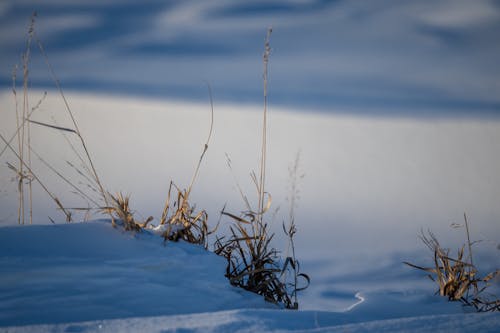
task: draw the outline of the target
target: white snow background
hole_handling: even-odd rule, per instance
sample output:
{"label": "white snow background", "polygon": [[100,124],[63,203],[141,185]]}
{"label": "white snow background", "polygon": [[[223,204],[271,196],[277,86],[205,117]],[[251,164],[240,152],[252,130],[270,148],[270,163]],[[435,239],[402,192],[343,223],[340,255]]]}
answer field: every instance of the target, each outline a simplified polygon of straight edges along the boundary
{"label": "white snow background", "polygon": [[[483,241],[475,246],[475,260],[484,273],[499,266],[499,217],[500,122],[495,120],[380,118],[341,115],[309,114],[271,108],[269,118],[268,191],[274,196],[273,208],[281,207],[272,220],[272,228],[277,234],[274,245],[286,255],[287,242],[281,236],[281,224],[287,213],[288,167],[301,149],[300,170],[306,174],[299,184],[301,190],[296,219],[298,230],[295,249],[303,271],[312,277],[311,287],[299,296],[301,311],[277,310],[257,296],[231,287],[224,277],[224,260],[195,246],[182,243],[163,244],[161,237],[148,233],[134,235],[111,227],[109,222],[100,220],[79,224],[65,224],[62,215],[39,189],[35,186],[34,226],[9,226],[17,222],[16,185],[8,169],[2,166],[0,250],[0,322],[2,331],[209,331],[222,332],[245,331],[482,331],[497,331],[500,319],[496,314],[463,314],[471,311],[433,295],[436,287],[425,275],[402,264],[405,260],[423,265],[431,263],[431,255],[417,237],[421,229],[431,228],[443,244],[454,251],[465,242],[465,230],[451,228],[450,223],[461,223],[464,210],[468,213],[473,239]],[[160,216],[170,179],[182,187],[187,186],[207,135],[210,118],[209,103],[194,103],[93,95],[70,92],[67,96],[106,188],[131,194],[131,204],[140,216]],[[211,226],[215,225],[224,204],[235,213],[243,207],[226,162],[225,153],[230,155],[237,179],[251,197],[253,189],[248,172],[257,169],[261,118],[261,108],[215,103],[214,135],[193,192],[192,201],[209,212]],[[56,167],[72,174],[65,161],[75,159],[60,132],[33,126],[33,147]],[[33,119],[55,118],[60,126],[70,126],[60,98],[56,92],[50,91]],[[83,201],[34,159],[40,174],[66,206],[81,206]],[[10,137],[13,132],[13,95],[6,91],[0,95],[2,110],[1,132]],[[230,221],[223,220],[219,232],[223,233]],[[5,154],[2,162],[13,161],[13,155]],[[33,91],[31,99],[36,100],[43,92]],[[498,292],[498,280],[491,289]],[[50,224],[48,215],[57,222]]]}

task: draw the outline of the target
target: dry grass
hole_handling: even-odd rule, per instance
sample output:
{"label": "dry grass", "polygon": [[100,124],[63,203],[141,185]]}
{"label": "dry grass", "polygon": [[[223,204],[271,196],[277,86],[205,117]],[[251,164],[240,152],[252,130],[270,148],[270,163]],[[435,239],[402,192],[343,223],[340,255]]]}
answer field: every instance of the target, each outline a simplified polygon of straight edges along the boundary
{"label": "dry grass", "polygon": [[[66,217],[66,221],[69,222],[72,220],[72,216],[71,212],[67,209],[65,207],[61,202],[47,187],[36,174],[21,157],[18,153],[1,133],[0,138],[4,143],[9,150],[17,157],[29,174],[32,179],[36,181],[45,192],[55,203],[58,208],[64,213]],[[19,169],[11,164],[8,164],[11,169],[16,172],[19,172]],[[19,181],[18,185],[23,187],[23,182]]]}
{"label": "dry grass", "polygon": [[16,122],[18,130],[15,135],[17,135],[18,156],[18,166],[14,167],[11,163],[8,167],[16,172],[16,177],[18,180],[18,224],[25,224],[25,187],[28,187],[29,209],[30,225],[32,222],[32,187],[33,177],[27,169],[31,170],[31,151],[25,151],[26,142],[29,145],[31,141],[31,132],[29,123],[24,121],[27,117],[29,106],[28,94],[29,84],[29,69],[31,50],[31,46],[33,38],[36,14],[34,13],[32,17],[26,40],[26,45],[25,50],[22,56],[23,82],[23,95],[22,112],[19,110],[17,98],[16,78],[17,76],[17,66],[14,68],[12,76],[13,85],[12,89],[16,102],[15,113],[16,111]]}
{"label": "dry grass", "polygon": [[[231,284],[263,296],[266,301],[277,304],[289,309],[298,309],[297,292],[306,289],[310,279],[307,275],[298,273],[298,263],[293,256],[287,257],[284,263],[279,259],[278,251],[270,245],[275,234],[269,232],[268,224],[258,217],[256,212],[247,211],[237,216],[223,210],[222,214],[231,218],[234,224],[230,227],[230,237],[219,237],[215,244],[215,253],[227,259],[226,276]],[[282,280],[283,274],[290,269],[294,270],[294,281],[290,284]],[[304,278],[307,282],[305,287],[297,288],[298,278]],[[258,213],[263,216],[269,209],[271,202],[270,197],[263,212]],[[296,229],[290,230],[288,236],[292,239]]]}
{"label": "dry grass", "polygon": [[[228,217],[232,220],[229,237],[219,237],[215,244],[215,253],[225,257],[227,261],[226,276],[231,284],[261,295],[268,301],[285,307],[289,309],[298,309],[297,292],[302,289],[297,287],[297,277],[304,277],[309,283],[309,278],[304,274],[298,274],[298,265],[294,254],[286,259],[282,266],[277,251],[271,244],[274,234],[269,231],[269,226],[265,219],[266,214],[270,209],[272,200],[270,194],[265,191],[267,147],[267,98],[268,66],[271,49],[270,44],[271,29],[269,29],[266,36],[263,58],[264,70],[263,76],[264,86],[264,103],[260,162],[258,176],[255,172],[251,173],[253,182],[256,187],[257,195],[257,209],[252,209],[248,199],[243,193],[239,185],[237,185],[246,207],[240,214],[233,214],[222,209],[221,214]],[[288,284],[281,279],[290,268],[294,270],[293,292],[287,289]],[[292,221],[287,233],[293,248],[293,237],[296,230]]]}
{"label": "dry grass", "polygon": [[[60,83],[55,74],[41,42],[36,33],[35,27],[36,13],[33,13],[27,37],[26,48],[22,56],[23,80],[23,94],[22,113],[19,109],[16,86],[17,68],[13,71],[13,93],[16,104],[16,130],[13,136],[9,139],[0,134],[0,139],[4,142],[5,146],[0,153],[0,157],[8,148],[18,159],[17,165],[11,162],[9,167],[15,172],[18,180],[19,203],[18,214],[18,222],[23,225],[26,219],[25,214],[25,197],[27,196],[29,201],[29,218],[31,224],[33,218],[32,203],[33,205],[32,188],[34,182],[41,186],[44,190],[55,203],[58,209],[63,212],[68,222],[72,221],[72,211],[81,208],[67,208],[39,177],[33,168],[31,155],[33,152],[47,168],[89,201],[96,204],[97,202],[78,188],[66,177],[35,151],[31,145],[31,124],[75,135],[79,139],[81,146],[85,152],[87,162],[90,166],[89,176],[99,190],[100,195],[105,207],[110,207],[106,193],[97,173],[83,137],[79,129],[75,118],[62,90]],[[31,116],[39,107],[46,95],[30,109],[29,92],[31,85],[29,76],[32,53],[32,44],[36,44],[46,64],[49,73],[64,103],[66,111],[72,122],[73,128],[64,127],[42,122],[32,121]],[[17,137],[17,150],[12,144]],[[91,208],[98,209],[103,204],[99,204]],[[29,188],[26,195],[24,188],[26,185]],[[82,160],[81,156],[77,156]]]}
{"label": "dry grass", "polygon": [[[208,225],[208,215],[205,210],[197,212],[195,205],[190,204],[189,198],[196,180],[198,176],[203,159],[208,149],[213,132],[214,116],[214,111],[212,93],[210,84],[207,83],[208,92],[210,101],[211,113],[211,120],[207,138],[190,182],[188,188],[184,190],[179,189],[171,180],[167,196],[159,224],[168,226],[162,235],[165,241],[177,241],[181,239],[191,243],[202,245],[207,249],[208,247],[208,236],[215,232],[218,227],[218,223],[213,230],[209,230]],[[174,188],[177,192],[175,198],[172,198],[172,191]],[[170,210],[174,211],[169,216]]]}
{"label": "dry grass", "polygon": [[[98,175],[86,143],[41,42],[37,36],[34,28],[35,16],[33,15],[24,63],[24,82],[25,92],[23,114],[17,116],[17,131],[9,141],[0,134],[0,138],[6,145],[0,155],[7,149],[11,150],[19,160],[19,166],[9,165],[18,177],[20,199],[19,219],[24,221],[23,188],[26,182],[30,187],[32,182],[38,183],[54,201],[59,209],[66,215],[67,222],[72,220],[72,211],[82,210],[89,214],[91,210],[97,209],[109,215],[114,226],[121,225],[128,231],[140,232],[154,219],[150,217],[144,221],[137,220],[130,204],[130,197],[121,193],[112,196],[105,189]],[[232,284],[264,296],[266,300],[291,309],[298,309],[297,292],[303,289],[297,287],[299,278],[303,278],[309,284],[309,276],[300,273],[294,250],[293,240],[296,230],[292,208],[289,226],[282,225],[293,252],[283,262],[271,244],[274,234],[270,232],[265,217],[270,208],[272,200],[265,187],[266,177],[267,142],[267,91],[271,28],[266,35],[263,58],[264,68],[264,105],[259,173],[252,172],[252,179],[256,187],[258,201],[256,209],[251,209],[249,202],[242,192],[247,209],[238,216],[223,210],[220,215],[233,219],[229,237],[218,237],[215,243],[215,252],[225,257],[228,261],[226,275]],[[168,190],[159,225],[164,227],[162,235],[165,241],[176,241],[180,240],[208,247],[208,237],[216,231],[219,223],[210,231],[208,225],[208,215],[205,210],[198,210],[189,200],[212,135],[214,114],[211,89],[208,85],[211,109],[211,119],[209,132],[188,187],[182,190],[171,181]],[[71,121],[71,127],[59,126],[54,118],[51,122],[34,121],[31,116],[40,103],[28,113],[29,102],[27,98],[28,86],[28,67],[32,40],[36,43],[40,52],[44,59],[49,73],[64,103],[67,116]],[[100,195],[100,200],[96,200],[34,151],[30,144],[29,127],[31,125],[57,131],[63,136],[78,159],[83,172],[74,163],[67,161],[68,165],[86,180],[88,188]],[[86,207],[67,208],[47,187],[31,168],[31,151],[37,156],[45,166],[66,183],[87,203]],[[68,139],[69,135],[76,137],[84,154],[80,154]],[[287,273],[293,269],[293,278],[291,283],[287,282]],[[18,140],[18,150],[11,144],[16,136]],[[14,73],[14,95],[16,96]]]}
{"label": "dry grass", "polygon": [[[288,221],[288,226],[283,221],[283,230],[288,239],[288,244],[285,261],[281,275],[281,280],[290,290],[290,294],[294,301],[294,308],[298,308],[298,292],[306,289],[310,283],[310,279],[308,275],[300,272],[300,266],[299,262],[296,258],[294,241],[294,237],[297,231],[295,220],[295,211],[299,197],[299,180],[303,178],[304,174],[300,173],[300,150],[299,150],[294,161],[293,165],[289,167],[289,196],[287,200],[289,204]],[[299,287],[299,280],[301,279],[306,283],[301,287]],[[289,275],[292,277],[292,281],[288,283]]]}
{"label": "dry grass", "polygon": [[461,301],[464,305],[473,307],[479,312],[500,311],[500,299],[493,295],[485,295],[490,281],[500,275],[500,269],[481,277],[477,269],[473,264],[472,253],[472,245],[470,237],[467,218],[465,214],[464,215],[467,236],[468,258],[465,255],[465,243],[457,252],[457,256],[453,257],[449,254],[450,250],[442,247],[433,233],[429,231],[427,236],[422,232],[420,237],[425,245],[433,252],[433,265],[430,267],[423,267],[407,262],[404,263],[414,268],[428,272],[430,279],[438,284],[438,292],[440,296],[447,297],[449,301]]}
{"label": "dry grass", "polygon": [[[35,30],[33,33],[37,43],[39,50],[45,61],[47,68],[52,79],[58,91],[60,96],[64,103],[67,114],[70,117],[73,127],[70,131],[76,134],[85,153],[86,160],[90,167],[90,171],[91,171],[89,175],[96,184],[100,194],[103,201],[106,207],[110,207],[107,195],[107,191],[105,191],[104,187],[98,174],[92,159],[85,140],[79,128],[78,124],[70,106],[66,98],[60,83],[59,79],[57,77],[49,60],[49,58],[40,40],[37,36]],[[110,214],[113,225],[115,225],[114,220]],[[78,156],[80,160],[84,159],[80,156]]]}
{"label": "dry grass", "polygon": [[[17,66],[13,73],[13,92],[16,103],[16,117],[17,127],[14,134],[9,140],[0,134],[0,139],[6,144],[1,151],[0,156],[8,149],[13,152],[19,162],[9,164],[9,168],[15,172],[18,184],[19,200],[18,220],[20,224],[24,224],[25,216],[25,186],[29,186],[30,207],[32,202],[31,193],[31,185],[34,181],[40,185],[54,201],[59,209],[66,215],[66,221],[72,221],[71,211],[83,210],[87,212],[98,210],[108,213],[114,226],[116,219],[124,220],[125,229],[136,230],[143,224],[136,222],[129,207],[129,197],[121,194],[111,195],[106,191],[98,174],[84,138],[64,92],[35,29],[36,12],[32,16],[27,36],[26,49],[23,55],[23,94],[22,113],[18,108],[16,83],[17,73]],[[207,225],[208,216],[203,210],[195,214],[195,207],[189,203],[189,198],[198,175],[212,135],[214,114],[211,88],[208,84],[211,109],[211,116],[210,129],[200,157],[187,190],[182,191],[175,187],[178,191],[176,201],[170,203],[170,199],[173,188],[172,183],[168,191],[168,198],[161,219],[161,224],[168,224],[170,232],[164,235],[166,239],[172,240],[181,238],[191,242],[207,245],[206,237],[210,234]],[[36,121],[30,118],[38,108],[46,94],[29,112],[29,67],[32,54],[32,44],[37,46],[60,96],[64,103],[66,114],[71,122],[71,126],[59,126],[54,118],[50,121]],[[30,143],[31,138],[29,129],[31,125],[57,131],[62,135],[77,158],[78,164],[67,160],[68,165],[84,178],[87,185],[85,189],[75,185],[71,180],[34,150]],[[42,163],[46,167],[61,180],[70,186],[74,192],[86,201],[86,207],[68,208],[53,194],[37,175],[31,166],[31,153],[35,154]],[[76,137],[79,144],[78,150],[68,138],[70,136]],[[86,192],[89,190],[100,195],[100,200],[95,199]],[[17,150],[12,142],[17,138]],[[175,234],[169,234],[175,229]],[[173,210],[171,217],[168,213]],[[81,169],[75,165],[81,165]]]}
{"label": "dry grass", "polygon": [[[143,222],[137,221],[134,217],[134,213],[131,209],[129,203],[130,195],[125,196],[121,193],[119,193],[114,196],[110,195],[112,206],[108,207],[104,209],[107,213],[123,223],[124,230],[130,231],[141,232],[143,228],[145,228],[154,218],[151,216]],[[116,224],[115,220],[113,218],[113,223]]]}
{"label": "dry grass", "polygon": [[250,211],[247,211],[238,216],[222,210],[222,214],[231,218],[234,224],[230,227],[230,234],[229,238],[222,237],[218,238],[215,244],[215,253],[226,258],[227,262],[226,275],[231,284],[264,296],[267,301],[278,304],[282,304],[288,308],[295,308],[287,290],[285,285],[280,281],[279,276],[282,271],[279,266],[277,260],[278,258],[276,250],[270,246],[272,240],[274,235],[269,232],[267,223],[263,222],[262,215],[269,209],[271,202],[270,198],[264,210],[258,213]]}
{"label": "dry grass", "polygon": [[[208,236],[217,231],[217,225],[213,230],[209,230],[208,225],[208,215],[204,209],[196,213],[196,207],[188,202],[189,194],[188,190],[181,191],[172,181],[170,185],[167,198],[160,222],[160,225],[167,226],[161,236],[167,241],[174,241],[183,240],[190,243],[202,245],[207,249],[208,247]],[[173,188],[177,192],[174,200],[171,201]],[[170,210],[174,210],[170,216]]]}

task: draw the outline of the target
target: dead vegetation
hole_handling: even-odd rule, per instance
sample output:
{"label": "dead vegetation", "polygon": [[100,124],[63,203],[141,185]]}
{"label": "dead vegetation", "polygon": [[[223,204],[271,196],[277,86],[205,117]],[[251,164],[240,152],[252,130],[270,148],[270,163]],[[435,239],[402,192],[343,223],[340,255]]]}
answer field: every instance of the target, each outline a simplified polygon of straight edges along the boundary
{"label": "dead vegetation", "polygon": [[[77,188],[59,171],[54,168],[35,151],[31,144],[31,125],[41,126],[51,130],[55,130],[65,134],[76,136],[84,153],[84,158],[74,149],[73,150],[88,172],[86,177],[90,179],[95,187],[99,189],[100,199],[104,202],[100,206],[109,207],[108,198],[97,172],[83,136],[80,131],[76,120],[41,42],[36,33],[35,24],[37,13],[32,14],[30,26],[27,35],[26,49],[22,55],[23,81],[23,95],[22,110],[18,109],[18,97],[16,85],[17,71],[16,65],[12,77],[13,85],[12,89],[16,107],[16,132],[8,139],[0,133],[0,139],[4,142],[5,146],[0,153],[0,157],[7,150],[11,151],[17,158],[17,163],[9,163],[9,168],[15,172],[18,183],[19,202],[18,209],[18,224],[25,224],[26,218],[26,210],[28,210],[30,224],[33,219],[33,213],[32,206],[33,202],[32,189],[34,181],[38,184],[54,202],[59,210],[65,215],[67,222],[73,221],[73,211],[84,210],[80,208],[68,208],[48,187],[33,169],[32,164],[32,153],[36,155],[48,168],[52,172],[65,182],[69,183],[73,188]],[[29,90],[31,83],[29,75],[33,44],[36,45],[45,62],[47,70],[54,83],[59,94],[64,103],[66,113],[71,121],[72,128],[59,126],[45,122],[34,121],[31,117],[39,108],[47,94],[45,93],[38,103],[30,109]],[[79,188],[80,195],[86,196],[91,202],[97,202]],[[17,138],[17,149],[15,148],[13,142]],[[30,206],[26,208],[25,202],[27,198]],[[94,205],[91,209],[99,209],[98,205]]]}
{"label": "dead vegetation", "polygon": [[[190,243],[202,245],[208,250],[208,236],[217,231],[217,225],[213,230],[209,230],[208,223],[208,215],[204,209],[196,213],[196,206],[189,204],[189,190],[182,191],[171,181],[167,198],[160,222],[161,225],[166,227],[162,234],[165,241],[174,241],[183,240]],[[171,201],[171,197],[172,189],[175,189],[176,193],[175,200]],[[169,215],[170,210],[174,211]]]}
{"label": "dead vegetation", "polygon": [[[121,193],[119,193],[114,196],[110,195],[112,206],[104,208],[103,209],[105,212],[122,222],[123,226],[126,231],[133,231],[140,232],[144,228],[153,220],[152,216],[148,217],[144,222],[137,221],[134,217],[134,212],[131,210],[129,202],[130,196],[128,195],[125,196]],[[113,222],[116,226],[116,223],[113,219]]]}
{"label": "dead vegetation", "polygon": [[230,227],[231,234],[228,238],[222,237],[218,238],[215,244],[215,253],[225,257],[227,261],[226,276],[229,280],[231,284],[261,295],[268,301],[277,304],[282,304],[287,308],[296,308],[293,303],[284,285],[279,278],[281,271],[277,261],[278,257],[276,249],[269,246],[274,236],[269,232],[267,223],[259,223],[255,212],[248,212],[242,213],[246,218],[223,211],[222,214],[230,217],[233,221],[233,226]]}
{"label": "dead vegetation", "polygon": [[[230,213],[223,209],[221,214],[230,218],[232,222],[229,237],[219,237],[215,244],[215,253],[220,255],[227,259],[226,276],[231,284],[261,295],[268,301],[285,307],[289,309],[298,309],[297,291],[307,288],[307,285],[302,288],[297,287],[297,277],[304,277],[309,284],[309,277],[304,274],[298,274],[298,264],[294,255],[281,262],[277,250],[270,245],[274,235],[269,229],[269,225],[266,219],[266,214],[270,209],[272,201],[271,195],[265,191],[267,146],[267,98],[268,66],[271,49],[270,44],[271,29],[269,29],[266,37],[263,58],[264,70],[263,74],[264,88],[264,105],[261,141],[261,151],[258,177],[255,172],[250,173],[257,192],[257,208],[253,210],[248,199],[243,193],[239,185],[237,185],[245,205],[246,209],[239,214]],[[293,292],[287,289],[288,284],[281,279],[289,269],[294,269]],[[292,221],[287,234],[293,244],[293,237],[296,231],[294,221]]]}
{"label": "dead vegetation", "polygon": [[[121,226],[127,231],[140,232],[151,227],[153,216],[141,221],[136,219],[136,213],[130,206],[130,196],[119,193],[112,195],[105,188],[97,172],[86,143],[76,120],[41,42],[34,29],[36,13],[32,17],[28,34],[26,50],[23,56],[23,104],[22,113],[17,109],[16,70],[13,74],[13,92],[16,103],[16,132],[9,140],[0,133],[0,138],[5,144],[0,156],[8,149],[17,157],[17,163],[8,163],[9,168],[16,174],[19,198],[18,223],[25,224],[25,201],[26,195],[26,186],[28,189],[30,224],[32,220],[32,187],[34,183],[42,187],[66,218],[67,223],[73,221],[73,212],[85,211],[85,221],[89,218],[91,212],[98,211],[109,216],[113,226]],[[288,238],[293,253],[282,260],[279,256],[277,250],[271,246],[274,234],[270,232],[266,216],[272,201],[265,188],[267,144],[267,98],[268,64],[271,51],[269,41],[271,33],[270,28],[266,36],[263,60],[264,64],[264,102],[263,123],[259,174],[252,173],[252,180],[256,186],[258,202],[256,209],[251,209],[248,199],[243,196],[247,209],[239,215],[232,214],[223,209],[220,215],[232,219],[229,237],[217,237],[215,244],[215,253],[228,259],[226,274],[231,284],[262,295],[266,300],[290,309],[298,309],[297,292],[306,288],[309,283],[309,276],[299,273],[299,264],[295,257],[293,238],[296,232],[292,207],[288,226],[283,225],[283,229]],[[197,210],[195,205],[190,202],[190,196],[212,136],[214,115],[211,89],[208,84],[211,110],[211,119],[209,133],[189,185],[186,189],[181,189],[171,180],[158,227],[165,242],[181,240],[208,248],[208,237],[216,231],[220,222],[210,231],[208,223],[208,215],[205,210]],[[45,62],[47,69],[64,104],[66,114],[72,126],[60,126],[53,117],[51,121],[37,121],[31,117],[38,108],[47,94],[32,108],[29,108],[28,91],[31,86],[29,79],[29,68],[32,42],[36,44]],[[60,133],[74,154],[76,161],[66,161],[67,165],[81,177],[78,184],[63,172],[57,169],[31,146],[30,126],[36,126]],[[61,181],[67,184],[86,203],[79,207],[66,207],[38,176],[31,163],[31,153]],[[301,288],[297,287],[299,279],[305,279],[305,285]],[[290,271],[293,271],[292,281],[287,281]],[[77,144],[71,142],[70,137],[75,137]],[[17,149],[12,144],[17,138]]]}
{"label": "dead vegetation", "polygon": [[[294,237],[297,232],[297,228],[295,222],[295,208],[300,197],[299,182],[305,175],[299,172],[300,160],[301,153],[299,149],[294,162],[289,168],[289,196],[287,200],[289,204],[288,219],[288,225],[283,221],[283,231],[288,239],[288,245],[286,253],[286,257],[281,274],[281,278],[294,302],[294,308],[298,308],[298,292],[306,289],[310,283],[310,279],[308,275],[300,272],[300,264],[296,257],[295,252]],[[305,282],[302,286],[298,286],[301,279]],[[291,275],[291,282],[289,279]]]}
{"label": "dead vegetation", "polygon": [[[208,149],[213,132],[214,114],[213,101],[211,87],[207,83],[208,92],[210,100],[211,114],[210,126],[207,138],[189,185],[187,189],[182,190],[171,181],[160,221],[160,226],[166,226],[166,230],[161,234],[165,241],[177,241],[181,239],[190,243],[202,245],[208,250],[208,236],[214,233],[218,229],[218,224],[211,230],[209,230],[208,223],[208,214],[204,209],[196,213],[196,206],[191,204],[189,200],[193,187],[198,176],[203,159]],[[171,195],[174,188],[176,192],[174,199]],[[172,209],[172,213],[169,214]]]}
{"label": "dead vegetation", "polygon": [[[500,311],[500,300],[496,296],[487,294],[486,291],[491,281],[500,275],[500,269],[481,277],[478,270],[473,264],[472,247],[473,243],[470,240],[470,235],[467,217],[464,213],[464,218],[467,237],[467,244],[464,244],[457,252],[456,258],[450,255],[450,250],[442,247],[433,233],[429,231],[427,236],[422,232],[420,237],[423,242],[433,253],[433,265],[430,267],[423,267],[407,262],[405,264],[417,269],[430,273],[429,278],[437,284],[439,288],[437,292],[440,296],[447,297],[449,301],[458,301],[462,303],[466,306],[470,306],[474,308],[479,312],[485,312]],[[466,245],[468,249],[468,256],[465,258],[465,251]]]}
{"label": "dead vegetation", "polygon": [[[268,223],[264,221],[263,216],[269,209],[271,202],[270,196],[262,212],[256,212],[249,210],[237,215],[222,210],[222,214],[229,217],[232,221],[229,237],[218,237],[215,243],[215,253],[227,259],[226,276],[232,285],[240,287],[263,296],[268,301],[283,306],[288,309],[298,309],[297,292],[306,289],[310,280],[307,275],[299,272],[299,266],[294,254],[282,261],[277,250],[271,246],[274,234],[270,232]],[[288,237],[292,240],[296,230],[294,223],[286,233]],[[289,282],[285,281],[286,273],[291,270],[293,271],[293,280]],[[298,278],[303,278],[306,282],[303,287],[298,287]],[[292,241],[292,251],[295,251]]]}

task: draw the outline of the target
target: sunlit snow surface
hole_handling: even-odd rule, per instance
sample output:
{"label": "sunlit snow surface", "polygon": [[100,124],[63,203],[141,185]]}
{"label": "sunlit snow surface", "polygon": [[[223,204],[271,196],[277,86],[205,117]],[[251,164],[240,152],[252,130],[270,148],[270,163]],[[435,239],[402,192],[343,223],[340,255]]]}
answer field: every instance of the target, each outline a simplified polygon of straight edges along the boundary
{"label": "sunlit snow surface", "polygon": [[[450,223],[462,223],[464,210],[470,217],[472,240],[484,240],[475,246],[475,259],[483,272],[499,267],[500,213],[500,122],[495,119],[362,117],[300,112],[269,108],[268,190],[272,195],[271,228],[278,233],[273,244],[287,255],[287,242],[281,235],[281,222],[287,218],[288,168],[301,149],[300,196],[296,210],[296,250],[302,271],[312,276],[312,286],[300,295],[301,312],[277,311],[257,297],[230,287],[224,276],[224,260],[184,243],[164,245],[159,237],[146,233],[135,236],[110,227],[106,221],[66,225],[63,216],[35,183],[34,190],[34,224],[50,224],[49,215],[57,225],[22,227],[9,226],[17,223],[17,185],[5,163],[17,160],[8,152],[1,157],[0,182],[1,329],[11,325],[47,324],[51,326],[19,328],[34,331],[128,331],[196,330],[201,331],[319,330],[341,324],[344,331],[420,331],[424,329],[447,331],[493,331],[498,325],[498,316],[463,315],[464,308],[433,295],[436,287],[423,274],[402,264],[403,260],[429,266],[432,258],[417,236],[421,229],[432,229],[444,245],[454,251],[464,242],[464,229],[450,229]],[[131,205],[139,218],[153,215],[157,224],[172,179],[182,188],[188,185],[209,131],[210,105],[171,101],[152,100],[67,93],[67,97],[106,189],[131,193]],[[226,161],[226,153],[231,157],[233,174],[253,203],[255,197],[249,171],[257,170],[262,116],[260,107],[218,104],[216,99],[214,133],[190,199],[209,213],[209,225],[216,225],[222,206],[235,213],[244,208]],[[81,188],[87,183],[67,162],[80,166],[60,131],[32,125],[32,148]],[[88,205],[35,157],[32,164],[48,187],[68,207],[84,207]],[[32,117],[36,120],[72,127],[60,97],[53,90]],[[3,136],[10,137],[15,127],[13,95],[7,91],[0,95],[2,110],[0,128]],[[223,219],[218,234],[226,232],[229,222]],[[43,93],[34,91],[31,98],[33,105]],[[78,140],[67,133],[68,139],[78,147]],[[86,218],[75,213],[77,221]],[[92,220],[103,217],[94,213]]]}

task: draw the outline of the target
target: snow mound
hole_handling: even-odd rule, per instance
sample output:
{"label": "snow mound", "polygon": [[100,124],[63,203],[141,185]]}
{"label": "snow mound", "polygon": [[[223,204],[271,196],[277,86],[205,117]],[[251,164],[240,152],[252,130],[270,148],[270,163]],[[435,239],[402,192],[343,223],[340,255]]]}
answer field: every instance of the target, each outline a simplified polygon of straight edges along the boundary
{"label": "snow mound", "polygon": [[261,308],[270,306],[258,296],[230,286],[225,276],[225,259],[217,256],[201,247],[181,242],[164,244],[162,238],[148,232],[134,234],[113,228],[108,221],[97,221],[87,223],[22,227],[14,226],[0,228],[0,326],[68,322],[117,318],[208,312],[242,308]]}
{"label": "snow mound", "polygon": [[266,302],[259,296],[231,286],[224,276],[226,260],[198,246],[182,242],[165,244],[162,238],[150,231],[135,234],[112,227],[109,221],[100,220],[86,223],[56,225],[12,226],[0,228],[0,331],[15,332],[278,332],[419,332],[423,331],[444,332],[496,332],[500,324],[500,314],[457,313],[457,307],[435,297],[433,303],[419,296],[383,291],[357,294],[352,306],[345,311],[334,312],[320,311],[295,311],[281,310]]}

